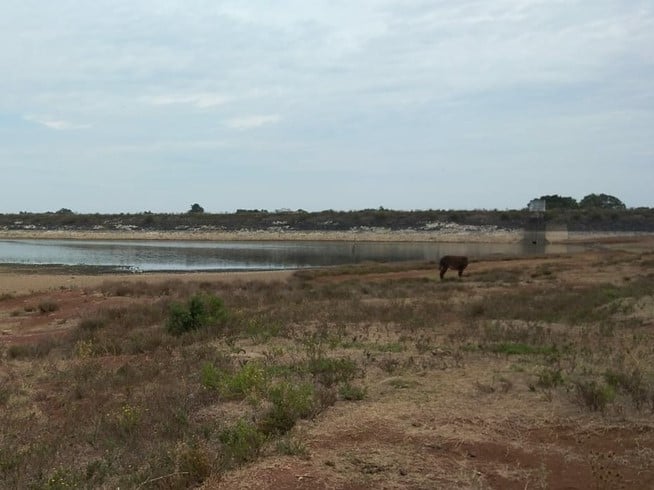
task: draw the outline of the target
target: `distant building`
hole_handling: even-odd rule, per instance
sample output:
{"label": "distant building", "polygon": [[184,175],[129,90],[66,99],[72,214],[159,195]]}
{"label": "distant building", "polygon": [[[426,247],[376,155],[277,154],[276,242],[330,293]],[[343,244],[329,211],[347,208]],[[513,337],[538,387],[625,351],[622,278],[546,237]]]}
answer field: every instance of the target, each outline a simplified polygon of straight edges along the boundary
{"label": "distant building", "polygon": [[546,201],[543,199],[534,199],[528,203],[528,209],[530,212],[534,212],[543,213],[546,211]]}

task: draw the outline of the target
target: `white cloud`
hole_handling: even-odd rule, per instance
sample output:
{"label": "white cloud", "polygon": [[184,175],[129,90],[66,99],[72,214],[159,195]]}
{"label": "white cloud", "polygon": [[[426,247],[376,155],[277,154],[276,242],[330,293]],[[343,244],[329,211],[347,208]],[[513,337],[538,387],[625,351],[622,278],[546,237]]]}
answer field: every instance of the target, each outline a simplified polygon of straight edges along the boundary
{"label": "white cloud", "polygon": [[[10,76],[0,77],[0,137],[4,162],[46,161],[65,154],[62,164],[84,166],[103,157],[110,166],[119,151],[124,166],[193,164],[234,165],[233,178],[241,168],[257,165],[302,175],[320,171],[375,173],[378,183],[361,189],[362,199],[385,205],[382,177],[399,171],[425,183],[446,164],[475,175],[476,169],[500,162],[507,175],[521,175],[508,167],[547,165],[554,169],[574,165],[581,175],[590,167],[638,166],[639,183],[651,183],[654,65],[654,9],[651,0],[436,0],[280,0],[276,2],[228,0],[100,0],[96,2],[24,0],[7,4],[0,19],[0,66],[8,67]],[[457,193],[437,201],[429,192],[421,202],[408,182],[404,188],[394,185],[408,207],[457,206]],[[530,185],[513,185],[498,170],[495,182],[472,178],[470,194],[485,187],[500,189],[508,197]],[[299,192],[280,179],[270,197],[273,207],[287,207],[276,199]],[[619,197],[631,203],[652,203],[652,192],[644,188]],[[162,171],[157,178],[174,191],[179,183]],[[36,132],[19,123],[20,118],[52,130]],[[327,206],[351,207],[353,201],[328,202]],[[630,172],[624,171],[623,189],[630,189]],[[151,181],[143,179],[137,185],[146,189]],[[209,171],[194,179],[212,179]],[[71,138],[53,137],[67,131]],[[611,174],[606,182],[620,184]],[[215,208],[230,208],[226,201]],[[499,206],[489,198],[488,207]]]}
{"label": "white cloud", "polygon": [[24,120],[42,125],[51,129],[62,131],[71,130],[87,129],[92,126],[89,124],[81,124],[73,123],[69,121],[47,117],[35,116],[27,115],[29,116],[24,116]]}
{"label": "white cloud", "polygon": [[154,96],[143,98],[147,103],[158,106],[163,105],[191,105],[201,109],[205,109],[223,105],[229,102],[232,98],[221,94],[213,93],[195,93],[193,94],[171,94]]}
{"label": "white cloud", "polygon": [[274,124],[280,121],[280,116],[272,114],[273,115],[254,115],[238,117],[227,120],[225,124],[232,129],[245,130],[257,128],[263,126],[263,125]]}

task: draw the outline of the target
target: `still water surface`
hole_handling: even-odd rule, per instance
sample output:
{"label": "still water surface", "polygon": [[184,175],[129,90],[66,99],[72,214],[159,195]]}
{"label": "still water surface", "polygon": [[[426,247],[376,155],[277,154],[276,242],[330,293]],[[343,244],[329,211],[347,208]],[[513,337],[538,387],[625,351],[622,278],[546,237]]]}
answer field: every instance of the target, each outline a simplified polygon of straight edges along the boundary
{"label": "still water surface", "polygon": [[0,240],[0,263],[38,265],[52,264],[100,266],[130,269],[140,271],[249,270],[272,270],[350,264],[372,261],[437,260],[444,254],[459,254],[477,258],[498,255],[509,256],[569,252],[569,247],[564,246],[536,245],[523,243],[509,244],[465,243],[347,242],[262,241],[258,242],[136,241],[31,240],[30,240]]}

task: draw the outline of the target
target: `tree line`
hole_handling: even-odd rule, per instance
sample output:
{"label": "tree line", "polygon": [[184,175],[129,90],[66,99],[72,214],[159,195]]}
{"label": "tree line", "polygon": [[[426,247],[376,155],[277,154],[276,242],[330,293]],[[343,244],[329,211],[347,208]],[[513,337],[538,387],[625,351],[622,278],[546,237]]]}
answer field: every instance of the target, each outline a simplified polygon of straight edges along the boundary
{"label": "tree line", "polygon": [[572,197],[560,196],[558,194],[541,196],[539,200],[544,201],[546,205],[546,210],[557,209],[595,209],[622,210],[626,209],[626,205],[621,200],[614,196],[602,193],[600,194],[590,194],[578,201]]}

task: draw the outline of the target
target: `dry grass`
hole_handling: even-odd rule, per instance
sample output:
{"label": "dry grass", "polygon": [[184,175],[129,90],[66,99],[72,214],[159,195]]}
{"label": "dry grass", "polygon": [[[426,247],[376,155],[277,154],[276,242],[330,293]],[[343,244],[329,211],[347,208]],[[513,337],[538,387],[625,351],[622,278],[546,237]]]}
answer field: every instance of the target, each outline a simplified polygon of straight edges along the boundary
{"label": "dry grass", "polygon": [[[64,334],[19,343],[19,337],[3,348],[0,375],[0,479],[10,488],[188,488],[204,484],[208,488],[304,488],[306,482],[317,488],[506,488],[557,488],[590,482],[603,489],[609,447],[612,488],[640,488],[654,483],[654,471],[649,464],[654,451],[654,346],[651,340],[654,275],[646,255],[605,254],[600,267],[595,257],[574,268],[567,257],[472,264],[463,280],[439,281],[431,264],[381,264],[324,271],[302,271],[286,282],[222,281],[218,275],[203,281],[113,281],[78,292],[82,313],[65,307],[50,311],[68,326]],[[165,331],[172,303],[181,309],[196,294],[221,298],[229,314],[220,321],[174,336]],[[592,281],[590,277],[604,278],[610,263],[617,263],[630,280]],[[34,295],[27,304],[58,303],[56,297]],[[0,304],[10,312],[22,298],[7,297]],[[25,321],[44,315],[35,310]]]}

